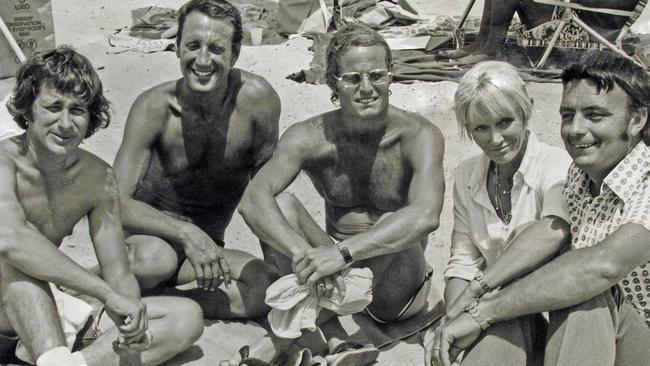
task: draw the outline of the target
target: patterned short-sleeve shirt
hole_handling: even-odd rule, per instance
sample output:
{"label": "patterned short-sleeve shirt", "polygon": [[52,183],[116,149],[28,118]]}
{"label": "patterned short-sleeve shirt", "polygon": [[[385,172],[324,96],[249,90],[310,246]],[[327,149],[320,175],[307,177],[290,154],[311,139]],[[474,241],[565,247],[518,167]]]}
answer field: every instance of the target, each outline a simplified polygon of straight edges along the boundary
{"label": "patterned short-sleeve shirt", "polygon": [[[590,192],[588,175],[574,164],[570,167],[564,190],[568,203],[572,237],[572,250],[593,246],[601,241],[625,223],[636,223],[650,230],[650,149],[642,141],[605,177],[599,196],[593,197]],[[646,323],[650,326],[650,262],[642,264],[623,279],[619,284],[627,300],[632,303],[645,319]]]}

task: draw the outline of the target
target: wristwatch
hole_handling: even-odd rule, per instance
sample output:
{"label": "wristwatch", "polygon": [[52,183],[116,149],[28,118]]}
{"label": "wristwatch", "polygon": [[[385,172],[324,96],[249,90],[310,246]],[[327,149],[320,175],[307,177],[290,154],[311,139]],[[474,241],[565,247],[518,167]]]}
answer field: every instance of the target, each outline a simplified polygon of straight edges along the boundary
{"label": "wristwatch", "polygon": [[478,270],[473,279],[479,283],[483,292],[481,295],[492,291],[493,289],[489,286],[485,280],[483,272],[480,270]]}
{"label": "wristwatch", "polygon": [[354,261],[350,253],[348,248],[344,246],[342,246],[338,243],[335,243],[336,246],[339,251],[343,257],[346,264],[349,264],[353,262]]}

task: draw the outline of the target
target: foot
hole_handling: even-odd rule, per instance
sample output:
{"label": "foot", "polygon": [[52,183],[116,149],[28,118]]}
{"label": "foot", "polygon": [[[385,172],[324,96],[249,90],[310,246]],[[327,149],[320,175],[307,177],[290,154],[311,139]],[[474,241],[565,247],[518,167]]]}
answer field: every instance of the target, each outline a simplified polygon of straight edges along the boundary
{"label": "foot", "polygon": [[471,54],[460,58],[455,60],[455,64],[465,66],[469,65],[473,65],[480,62],[494,59],[494,58],[486,54],[482,53],[478,53],[476,54]]}
{"label": "foot", "polygon": [[471,52],[468,48],[462,48],[458,49],[442,50],[438,52],[439,56],[450,59],[457,59],[468,55],[472,53]]}

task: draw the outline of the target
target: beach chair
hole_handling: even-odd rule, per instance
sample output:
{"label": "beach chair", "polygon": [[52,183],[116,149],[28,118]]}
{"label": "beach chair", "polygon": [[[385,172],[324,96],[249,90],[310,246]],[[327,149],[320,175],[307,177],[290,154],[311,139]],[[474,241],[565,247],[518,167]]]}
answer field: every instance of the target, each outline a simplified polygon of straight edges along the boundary
{"label": "beach chair", "polygon": [[[622,47],[623,39],[631,26],[639,17],[646,5],[647,0],[639,0],[634,9],[630,11],[615,9],[587,7],[568,0],[533,0],[537,3],[555,6],[553,19],[529,31],[522,26],[517,33],[517,41],[518,45],[525,48],[532,47],[545,47],[542,55],[536,63],[530,61],[536,69],[543,67],[554,48],[583,49],[596,49],[601,50],[606,48],[646,68],[641,60],[626,53]],[[625,24],[619,31],[613,43],[582,20],[578,14],[578,11],[600,13],[611,15],[627,17]]]}
{"label": "beach chair", "polygon": [[453,31],[452,37],[453,43],[455,48],[460,48],[464,46],[464,40],[465,42],[464,33],[462,28],[468,16],[476,1],[477,0],[470,0],[463,13],[459,22]]}

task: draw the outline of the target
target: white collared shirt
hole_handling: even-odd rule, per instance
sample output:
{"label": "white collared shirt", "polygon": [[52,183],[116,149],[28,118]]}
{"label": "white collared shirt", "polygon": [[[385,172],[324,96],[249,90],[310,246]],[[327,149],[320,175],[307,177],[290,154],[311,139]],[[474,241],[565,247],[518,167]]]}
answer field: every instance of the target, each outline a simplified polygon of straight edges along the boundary
{"label": "white collared shirt", "polygon": [[506,225],[499,217],[489,199],[486,182],[490,159],[483,153],[461,162],[456,172],[454,188],[454,226],[451,239],[451,255],[444,273],[445,280],[452,277],[471,280],[479,269],[483,269],[496,261],[506,249],[512,239],[529,224],[547,216],[557,216],[568,221],[568,210],[566,201],[558,199],[550,200],[544,199],[549,190],[563,187],[571,159],[565,150],[539,142],[533,133],[529,131],[529,140],[519,168],[513,177],[513,186],[511,192],[511,221]]}

